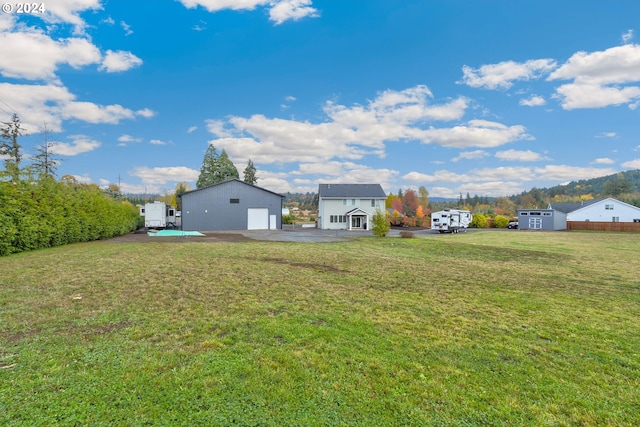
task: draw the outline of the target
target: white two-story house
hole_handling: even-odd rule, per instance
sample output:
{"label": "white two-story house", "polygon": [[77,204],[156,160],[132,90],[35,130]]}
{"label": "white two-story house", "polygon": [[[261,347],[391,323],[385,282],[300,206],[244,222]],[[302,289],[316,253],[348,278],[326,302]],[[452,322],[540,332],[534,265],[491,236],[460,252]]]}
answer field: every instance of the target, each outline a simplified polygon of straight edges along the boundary
{"label": "white two-story house", "polygon": [[319,184],[318,228],[325,229],[370,230],[372,226],[372,218],[378,208],[381,212],[385,211],[386,194],[379,184]]}

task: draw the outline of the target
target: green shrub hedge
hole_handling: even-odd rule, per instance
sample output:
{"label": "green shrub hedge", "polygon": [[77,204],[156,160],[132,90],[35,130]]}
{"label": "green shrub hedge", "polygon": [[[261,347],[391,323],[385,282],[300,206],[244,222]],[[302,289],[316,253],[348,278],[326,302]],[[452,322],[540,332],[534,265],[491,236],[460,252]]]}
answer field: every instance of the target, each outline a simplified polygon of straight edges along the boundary
{"label": "green shrub hedge", "polygon": [[129,202],[118,200],[106,194],[98,186],[61,182],[50,179],[44,179],[38,182],[0,182],[0,256],[13,253],[67,244],[108,238],[124,234],[136,229],[140,224],[139,210]]}

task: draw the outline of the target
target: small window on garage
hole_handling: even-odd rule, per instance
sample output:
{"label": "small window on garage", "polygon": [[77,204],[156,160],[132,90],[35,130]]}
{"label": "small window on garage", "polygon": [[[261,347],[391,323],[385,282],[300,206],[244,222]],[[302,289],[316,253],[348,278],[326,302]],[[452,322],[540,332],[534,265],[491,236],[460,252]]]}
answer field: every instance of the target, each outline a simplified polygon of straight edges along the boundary
{"label": "small window on garage", "polygon": [[237,204],[239,203],[239,199],[237,198],[231,198],[230,201],[231,204]]}

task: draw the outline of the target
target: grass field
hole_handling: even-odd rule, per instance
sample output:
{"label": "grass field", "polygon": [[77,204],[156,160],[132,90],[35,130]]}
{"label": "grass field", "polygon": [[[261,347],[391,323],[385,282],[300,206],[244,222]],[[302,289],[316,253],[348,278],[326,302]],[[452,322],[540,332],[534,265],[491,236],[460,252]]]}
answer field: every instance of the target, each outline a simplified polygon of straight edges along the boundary
{"label": "grass field", "polygon": [[640,426],[640,237],[634,234],[514,232],[481,232],[410,239],[369,238],[343,243],[308,244],[263,242],[211,243],[117,243],[106,241],[78,244],[0,258],[0,426],[99,425],[366,426]]}

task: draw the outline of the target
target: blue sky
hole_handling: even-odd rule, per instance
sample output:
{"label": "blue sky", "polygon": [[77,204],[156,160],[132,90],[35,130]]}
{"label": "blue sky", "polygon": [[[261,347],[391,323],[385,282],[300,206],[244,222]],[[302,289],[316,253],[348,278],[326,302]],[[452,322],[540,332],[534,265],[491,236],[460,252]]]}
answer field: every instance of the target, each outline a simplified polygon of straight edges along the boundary
{"label": "blue sky", "polygon": [[640,168],[640,1],[579,1],[274,0],[48,0],[37,12],[17,13],[18,3],[4,2],[11,11],[0,12],[0,121],[6,122],[15,111],[30,134],[21,140],[27,158],[47,138],[62,159],[57,176],[72,175],[82,182],[103,186],[120,182],[123,192],[172,192],[177,182],[186,181],[194,188],[207,144],[226,150],[241,174],[250,158],[258,169],[259,185],[275,192],[317,192],[318,183],[380,183],[387,192],[425,185],[431,196],[456,197],[461,194],[500,196]]}

